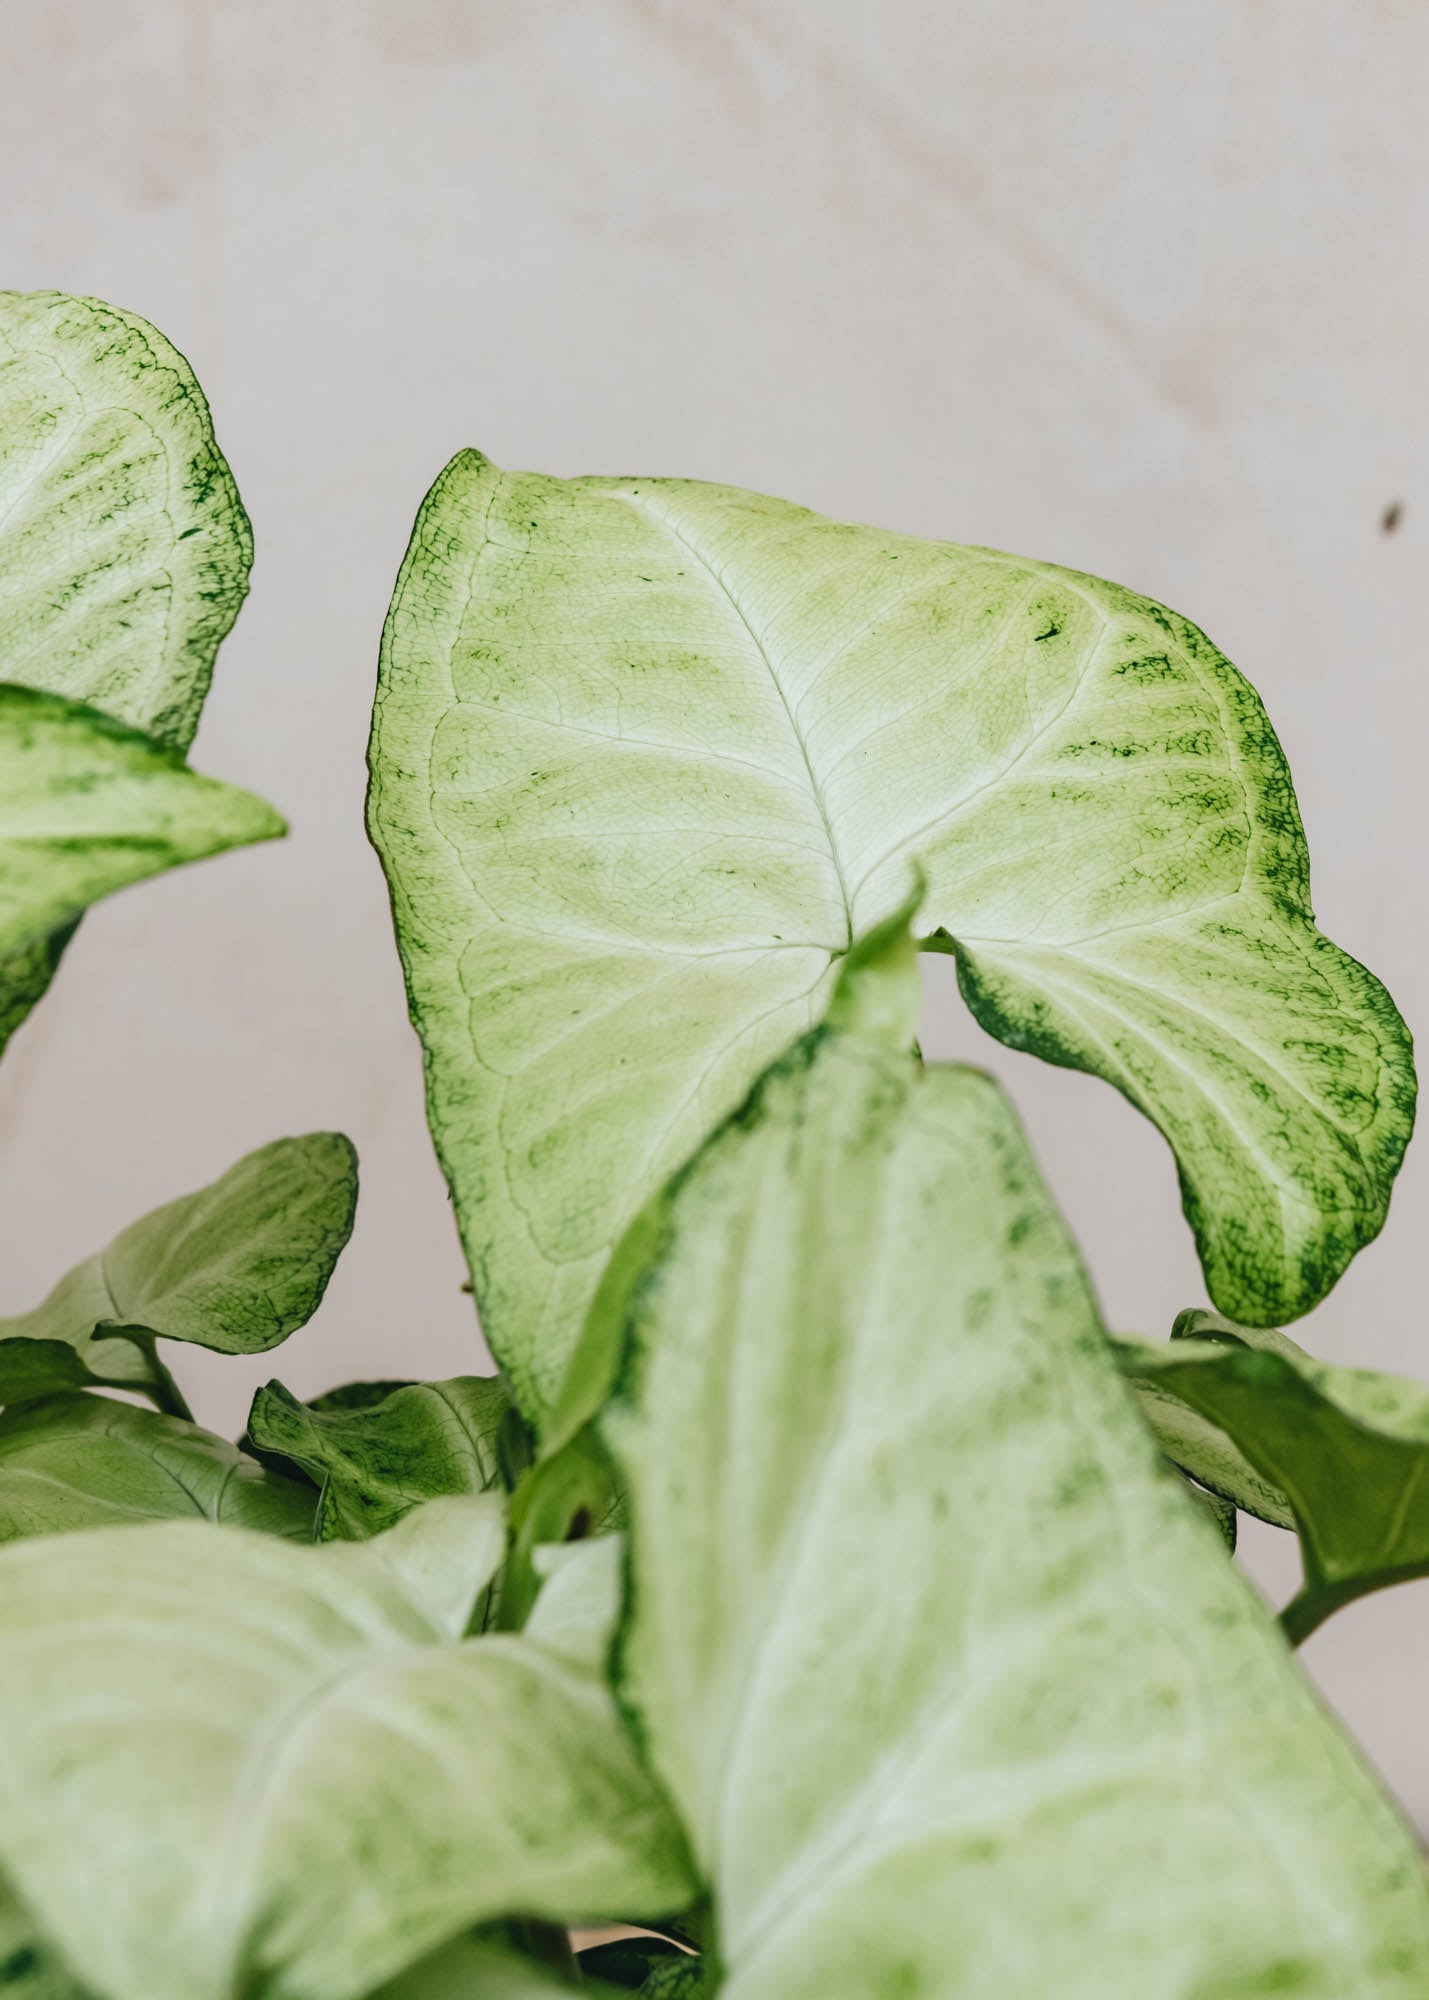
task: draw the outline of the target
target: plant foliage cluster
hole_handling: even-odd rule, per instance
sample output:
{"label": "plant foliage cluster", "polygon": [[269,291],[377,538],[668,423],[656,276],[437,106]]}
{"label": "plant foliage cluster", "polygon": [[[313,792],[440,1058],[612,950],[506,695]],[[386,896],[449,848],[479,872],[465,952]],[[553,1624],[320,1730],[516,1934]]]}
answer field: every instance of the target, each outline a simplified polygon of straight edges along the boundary
{"label": "plant foliage cluster", "polygon": [[[0,1329],[0,1989],[21,2000],[529,2000],[576,1989],[749,2000],[1420,2000],[1429,1986],[1429,1885],[1412,1836],[1299,1672],[1290,1645],[1355,1596],[1429,1571],[1429,1389],[1314,1361],[1279,1329],[1313,1307],[1382,1224],[1414,1114],[1409,1034],[1381,984],[1314,927],[1303,836],[1282,752],[1254,691],[1193,625],[1129,591],[1045,564],[838,523],[776,500],[687,481],[515,477],[464,451],[422,505],[382,639],[368,806],[426,1064],[428,1110],[498,1375],[346,1384],[308,1403],[271,1381],[235,1442],[202,1427],[183,1397],[183,1346],[265,1354],[311,1318],[354,1223],[358,1166],[340,1134],[281,1138],[121,1232]],[[0,1035],[24,1021],[92,901],[175,865],[282,832],[277,813],[185,761],[216,655],[248,585],[250,530],[191,371],[152,326],[94,300],[3,294],[0,313]],[[918,1056],[919,952],[950,954],[968,1007],[1002,1042],[1107,1080],[1158,1126],[1173,1150],[1210,1297],[1160,1341],[1112,1335],[1004,1093],[986,1074]],[[1241,1511],[1299,1536],[1304,1584],[1277,1624],[1230,1559]]]}

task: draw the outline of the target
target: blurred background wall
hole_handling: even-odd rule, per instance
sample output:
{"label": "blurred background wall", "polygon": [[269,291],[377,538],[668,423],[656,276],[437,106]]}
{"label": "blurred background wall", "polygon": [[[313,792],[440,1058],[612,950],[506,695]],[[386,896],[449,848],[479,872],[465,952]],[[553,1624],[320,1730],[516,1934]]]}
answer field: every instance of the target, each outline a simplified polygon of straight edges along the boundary
{"label": "blurred background wall", "polygon": [[[56,986],[0,1070],[0,1312],[19,1311],[123,1223],[280,1133],[337,1125],[358,1142],[364,1189],[355,1238],[317,1321],[274,1358],[184,1361],[201,1417],[237,1429],[253,1386],[276,1370],[300,1394],[365,1374],[452,1373],[486,1366],[441,1182],[430,1153],[382,880],[362,835],[363,755],[380,621],[418,501],[447,456],[464,444],[542,471],[676,472],[772,490],[832,513],[1045,557],[1125,581],[1197,619],[1261,688],[1297,775],[1323,927],[1384,977],[1414,1027],[1429,1022],[1429,928],[1424,911],[1429,291],[1428,9],[1421,0],[880,0],[4,0],[0,96],[0,285],[94,292],[152,317],[193,360],[257,530],[254,594],[224,652],[194,755],[200,768],[258,789],[291,816],[293,838],[126,893],[87,919]],[[1001,1051],[965,1017],[946,959],[929,964],[929,1052],[986,1061],[1008,1081],[1087,1253],[1112,1323],[1157,1334],[1203,1293],[1163,1142],[1104,1085]],[[1343,1612],[1307,1648],[1309,1666],[1429,1826],[1429,1583]],[[1429,1376],[1427,1154],[1412,1149],[1387,1231],[1297,1335],[1325,1356]],[[1270,1530],[1248,1538],[1251,1567],[1278,1599],[1292,1587],[1294,1548]]]}

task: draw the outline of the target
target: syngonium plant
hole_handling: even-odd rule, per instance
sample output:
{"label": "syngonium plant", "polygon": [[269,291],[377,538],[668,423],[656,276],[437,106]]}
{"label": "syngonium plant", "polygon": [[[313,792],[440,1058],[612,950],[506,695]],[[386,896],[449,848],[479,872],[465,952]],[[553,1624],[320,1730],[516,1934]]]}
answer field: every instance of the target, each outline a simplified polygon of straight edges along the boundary
{"label": "syngonium plant", "polygon": [[[697,482],[515,477],[463,452],[422,506],[382,640],[369,806],[426,1063],[428,1108],[498,1375],[350,1383],[308,1403],[270,1382],[236,1442],[199,1427],[170,1366],[184,1344],[264,1353],[312,1316],[353,1223],[357,1164],[339,1134],[280,1139],[126,1229],[0,1329],[0,1993],[24,2000],[545,2000],[576,1990],[761,2000],[1408,2000],[1429,1988],[1429,1890],[1415,1840],[1300,1674],[1289,1644],[1358,1594],[1429,1571],[1429,1388],[1315,1362],[1285,1336],[1381,1227],[1413,1117],[1410,1038],[1383,987],[1314,928],[1304,842],[1282,753],[1254,692],[1193,625],[1126,590],[1045,564],[833,522],[788,504]],[[13,1029],[41,996],[87,904],[160,869],[282,831],[276,813],[184,762],[216,652],[247,586],[249,530],[193,374],[152,326],[94,300],[0,297],[0,1022]],[[948,953],[974,1015],[1002,1041],[1113,1082],[1172,1145],[1212,1304],[1183,1313],[1168,1343],[1111,1335],[1004,1093],[987,1075],[918,1056],[919,951]],[[1277,1624],[1231,1560],[1240,1510],[1298,1534],[1305,1584]]]}

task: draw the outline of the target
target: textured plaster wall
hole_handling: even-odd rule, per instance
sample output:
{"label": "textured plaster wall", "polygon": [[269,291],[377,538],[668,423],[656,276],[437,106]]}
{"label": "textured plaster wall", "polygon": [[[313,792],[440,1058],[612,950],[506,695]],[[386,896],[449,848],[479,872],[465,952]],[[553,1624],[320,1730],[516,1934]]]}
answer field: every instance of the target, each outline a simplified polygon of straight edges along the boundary
{"label": "textured plaster wall", "polygon": [[[365,1176],[356,1238],[319,1318],[275,1363],[299,1392],[352,1376],[469,1369],[482,1356],[441,1184],[429,1152],[382,883],[361,831],[362,759],[379,624],[416,503],[458,445],[547,471],[665,471],[733,481],[913,531],[996,544],[1118,577],[1196,617],[1261,687],[1297,774],[1324,927],[1385,977],[1414,1027],[1429,1021],[1429,925],[1424,898],[1429,291],[1425,246],[1429,11],[1420,0],[1000,0],[68,0],[5,0],[0,88],[0,283],[97,292],[152,316],[188,354],[205,385],[258,534],[254,595],[224,653],[195,754],[202,768],[260,789],[292,816],[290,844],[232,857],[119,898],[87,921],[56,987],[0,1071],[0,1311],[29,1306],[61,1269],[128,1219],[280,1132],[337,1124],[355,1136]],[[1165,1147],[1105,1086],[1005,1053],[980,1037],[940,960],[929,967],[930,1051],[990,1062],[1013,1089],[1116,1324],[1158,1333],[1201,1292]],[[1309,1645],[1309,1662],[1422,1821],[1429,1824],[1429,1583],[1345,1613]],[[1427,1154],[1412,1150],[1384,1239],[1300,1331],[1323,1354],[1429,1375]],[[189,1371],[202,1412],[232,1427],[268,1365],[200,1359]],[[1294,1558],[1267,1530],[1251,1551],[1258,1573],[1284,1595]]]}

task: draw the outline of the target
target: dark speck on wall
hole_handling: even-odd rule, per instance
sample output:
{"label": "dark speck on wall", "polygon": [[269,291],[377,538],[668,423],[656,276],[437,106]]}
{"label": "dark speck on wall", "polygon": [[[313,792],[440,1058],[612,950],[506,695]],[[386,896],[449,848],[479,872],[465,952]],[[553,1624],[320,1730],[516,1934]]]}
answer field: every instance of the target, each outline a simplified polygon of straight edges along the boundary
{"label": "dark speck on wall", "polygon": [[1405,511],[1404,503],[1396,498],[1386,505],[1381,514],[1379,524],[1381,533],[1385,535],[1393,534],[1402,523]]}

